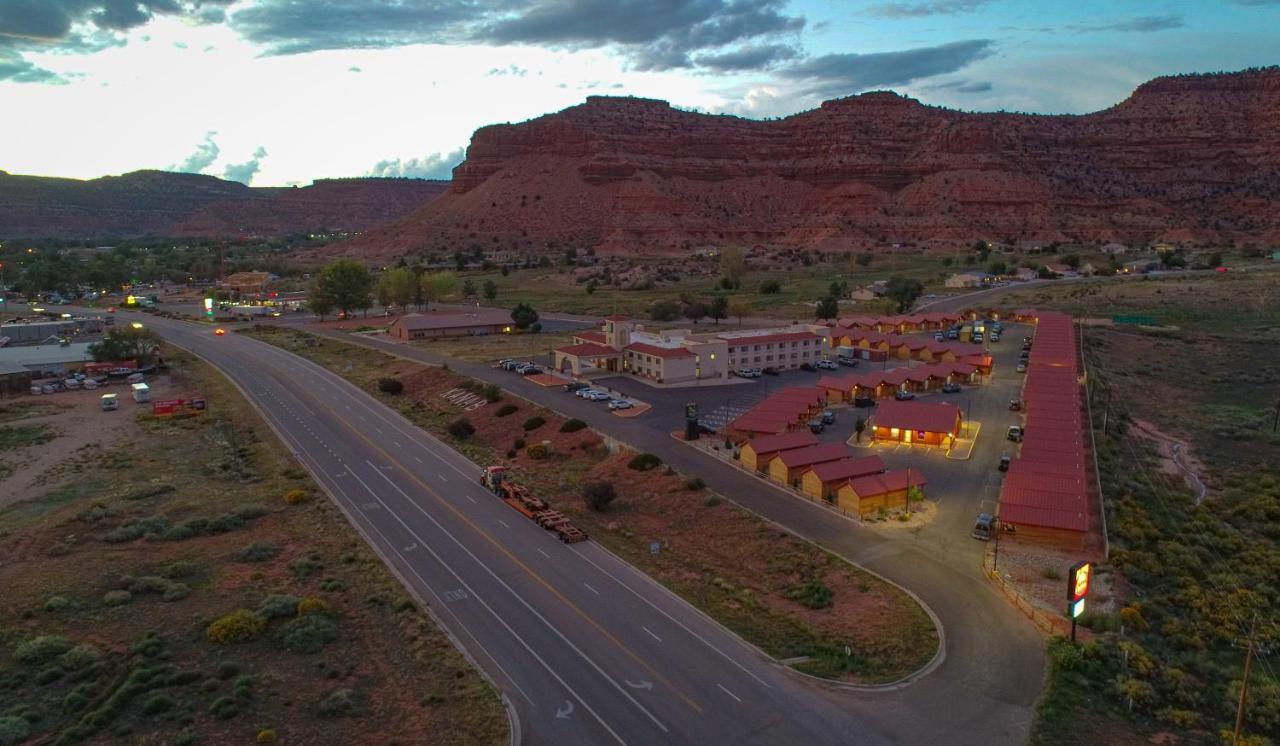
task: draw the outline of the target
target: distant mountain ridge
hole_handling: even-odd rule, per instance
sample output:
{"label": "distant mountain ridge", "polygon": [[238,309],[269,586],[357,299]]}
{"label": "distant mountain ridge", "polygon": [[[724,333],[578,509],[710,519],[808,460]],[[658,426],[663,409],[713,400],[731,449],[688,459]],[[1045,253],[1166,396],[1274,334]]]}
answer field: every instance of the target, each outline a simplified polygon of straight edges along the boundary
{"label": "distant mountain ridge", "polygon": [[207,175],[146,170],[88,180],[15,175],[0,171],[0,238],[74,238],[155,236],[274,236],[318,230],[357,232],[387,224],[416,209],[444,191],[450,182],[407,179],[361,178],[319,180],[306,187],[253,187]]}
{"label": "distant mountain ridge", "polygon": [[382,258],[412,251],[481,248],[526,251],[572,246],[624,253],[644,251],[678,254],[706,244],[772,245],[838,250],[909,241],[935,246],[970,245],[975,239],[1091,242],[1280,243],[1280,67],[1237,72],[1157,78],[1138,87],[1128,99],[1108,109],[1085,115],[970,113],[932,107],[891,92],[873,92],[826,102],[817,109],[770,122],[688,112],[658,100],[592,96],[585,103],[522,123],[487,126],[477,130],[447,192],[397,222],[328,248],[326,252]]}

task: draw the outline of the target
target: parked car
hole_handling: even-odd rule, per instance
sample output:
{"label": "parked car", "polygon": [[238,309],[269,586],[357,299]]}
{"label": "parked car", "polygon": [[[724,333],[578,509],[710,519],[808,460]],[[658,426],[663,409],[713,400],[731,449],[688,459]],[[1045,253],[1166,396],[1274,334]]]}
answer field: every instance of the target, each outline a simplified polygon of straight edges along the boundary
{"label": "parked car", "polygon": [[1010,401],[1009,406],[1009,411],[1021,411],[1022,407],[1022,403],[1021,400],[1015,399]]}
{"label": "parked car", "polygon": [[816,368],[824,370],[837,370],[839,366],[837,363],[831,360],[821,360],[814,364]]}
{"label": "parked car", "polygon": [[590,401],[608,401],[613,398],[608,393],[597,390],[592,390],[587,393],[583,397]]}
{"label": "parked car", "polygon": [[775,367],[770,366],[763,368],[762,372],[767,375],[774,376],[779,375],[779,370]]}
{"label": "parked car", "polygon": [[915,394],[913,392],[905,390],[897,390],[894,395],[896,400],[903,401],[910,400],[915,398]]}
{"label": "parked car", "polygon": [[584,398],[588,398],[589,395],[596,393],[604,393],[599,390],[590,387],[586,387],[573,392],[578,396]]}
{"label": "parked car", "polygon": [[945,333],[941,331],[937,331],[934,336],[935,341],[940,342],[944,341],[945,337]]}
{"label": "parked car", "polygon": [[825,429],[825,425],[821,419],[816,418],[809,421],[808,426],[811,432],[816,434],[821,432]]}
{"label": "parked car", "polygon": [[761,373],[757,370],[752,368],[747,368],[737,371],[736,375],[743,378],[748,378],[748,379],[760,377]]}
{"label": "parked car", "polygon": [[947,340],[958,340],[959,336],[959,330],[952,329],[947,332]]}
{"label": "parked car", "polygon": [[836,414],[834,410],[826,409],[821,414],[821,418],[824,424],[833,424],[836,420]]}
{"label": "parked car", "polygon": [[1003,454],[1000,458],[998,466],[998,470],[1002,472],[1006,472],[1009,468],[1011,463],[1011,457],[1007,454]]}
{"label": "parked car", "polygon": [[842,357],[837,358],[838,365],[849,367],[857,367],[859,363],[858,358],[848,357]]}
{"label": "parked car", "polygon": [[984,338],[982,332],[975,332],[972,336],[971,343],[977,344],[981,344]]}
{"label": "parked car", "polygon": [[996,519],[992,514],[984,512],[978,515],[975,520],[975,524],[971,534],[973,538],[984,541],[990,540],[996,529]]}
{"label": "parked car", "polygon": [[947,383],[941,388],[942,393],[958,393],[963,389],[960,385],[956,383]]}
{"label": "parked car", "polygon": [[852,402],[853,406],[859,408],[869,408],[875,406],[875,399],[868,396],[860,396],[854,398]]}
{"label": "parked car", "polygon": [[497,366],[505,369],[508,363],[514,362],[514,360],[510,358],[505,358],[497,361]]}
{"label": "parked car", "polygon": [[1021,373],[1025,373],[1027,370],[1027,364],[1024,362],[1019,362],[1016,367],[1016,372]]}
{"label": "parked car", "polygon": [[717,428],[710,423],[704,420],[698,420],[697,425],[698,431],[703,434],[711,434],[713,435],[717,433]]}
{"label": "parked car", "polygon": [[1014,442],[1021,442],[1024,435],[1024,431],[1022,427],[1017,425],[1008,427],[1007,436],[1007,440]]}
{"label": "parked car", "polygon": [[815,371],[815,366],[807,362],[799,364],[799,370],[806,372],[811,372]]}
{"label": "parked car", "polygon": [[565,385],[564,387],[567,392],[573,393],[591,387],[587,384],[582,382],[572,382]]}
{"label": "parked car", "polygon": [[613,411],[629,409],[633,407],[633,403],[627,400],[619,399],[611,399],[608,403],[608,409]]}
{"label": "parked car", "polygon": [[994,343],[1000,341],[1001,334],[997,331],[993,331],[990,335],[990,342]]}
{"label": "parked car", "polygon": [[543,369],[539,366],[531,364],[524,367],[519,371],[521,375],[525,376],[539,374],[543,372]]}

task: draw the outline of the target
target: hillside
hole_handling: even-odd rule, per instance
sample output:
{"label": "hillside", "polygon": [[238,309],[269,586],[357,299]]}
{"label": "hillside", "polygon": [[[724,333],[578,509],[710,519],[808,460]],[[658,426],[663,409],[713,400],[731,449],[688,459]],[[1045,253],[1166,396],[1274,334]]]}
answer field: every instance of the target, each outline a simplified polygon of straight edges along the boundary
{"label": "hillside", "polygon": [[832,250],[871,247],[888,242],[922,242],[934,247],[972,244],[973,240],[1245,242],[1280,242],[1280,79],[1280,67],[1234,73],[1158,78],[1139,87],[1128,99],[1107,110],[1080,116],[968,113],[932,107],[890,92],[874,92],[826,102],[820,108],[771,122],[682,111],[658,100],[590,96],[584,104],[522,123],[478,129],[448,191],[400,221],[329,249],[333,253],[385,257],[423,249],[483,248],[522,251],[571,246],[623,252],[642,250],[676,253],[707,244],[800,246]]}
{"label": "hillside", "polygon": [[270,236],[326,229],[333,231],[361,231],[395,221],[441,193],[448,182],[401,179],[345,179],[321,180],[302,188],[256,188],[206,175],[152,171],[139,171],[117,176],[86,180],[0,174],[0,237],[48,237],[67,238],[157,235],[170,236]]}

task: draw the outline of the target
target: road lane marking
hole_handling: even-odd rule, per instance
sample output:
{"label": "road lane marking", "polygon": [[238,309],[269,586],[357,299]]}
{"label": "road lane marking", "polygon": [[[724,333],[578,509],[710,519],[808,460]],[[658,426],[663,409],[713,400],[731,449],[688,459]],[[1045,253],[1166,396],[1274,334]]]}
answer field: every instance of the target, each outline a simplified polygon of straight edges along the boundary
{"label": "road lane marking", "polygon": [[550,558],[551,556],[544,550],[540,548],[535,549],[545,557]]}
{"label": "road lane marking", "polygon": [[415,461],[420,464],[424,463],[420,457],[414,456]]}
{"label": "road lane marking", "polygon": [[473,503],[477,503],[476,499],[470,495],[465,495],[466,498]]}
{"label": "road lane marking", "polygon": [[501,519],[497,519],[497,522],[507,528],[510,528],[510,525],[505,522],[505,521]]}
{"label": "road lane marking", "polygon": [[717,683],[717,687],[727,694],[735,700],[740,703],[742,702],[742,699],[719,683]]}
{"label": "road lane marking", "polygon": [[402,448],[402,445],[398,442],[393,440],[392,443],[395,447],[400,448]]}
{"label": "road lane marking", "polygon": [[583,584],[588,590],[597,595],[600,595],[599,591],[598,591],[586,582],[583,582]]}
{"label": "road lane marking", "polygon": [[654,639],[661,643],[662,639],[646,627],[641,624],[641,628]]}

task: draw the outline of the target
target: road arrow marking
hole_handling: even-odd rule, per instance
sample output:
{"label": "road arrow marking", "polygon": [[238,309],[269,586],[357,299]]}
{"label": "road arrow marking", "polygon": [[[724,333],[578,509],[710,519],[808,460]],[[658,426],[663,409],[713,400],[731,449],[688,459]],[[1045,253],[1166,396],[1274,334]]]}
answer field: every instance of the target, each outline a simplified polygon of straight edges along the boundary
{"label": "road arrow marking", "polygon": [[635,683],[629,680],[624,680],[624,683],[629,687],[635,689],[641,689],[652,690],[653,686],[652,682],[642,679],[639,683]]}
{"label": "road arrow marking", "polygon": [[556,719],[568,719],[570,715],[574,710],[574,706],[572,702],[568,700],[565,701],[565,706],[557,709],[556,714]]}

